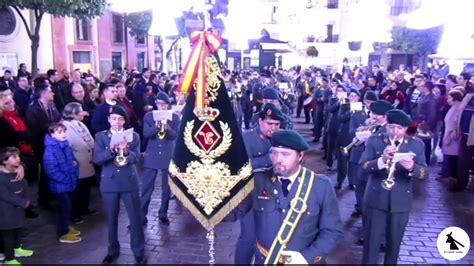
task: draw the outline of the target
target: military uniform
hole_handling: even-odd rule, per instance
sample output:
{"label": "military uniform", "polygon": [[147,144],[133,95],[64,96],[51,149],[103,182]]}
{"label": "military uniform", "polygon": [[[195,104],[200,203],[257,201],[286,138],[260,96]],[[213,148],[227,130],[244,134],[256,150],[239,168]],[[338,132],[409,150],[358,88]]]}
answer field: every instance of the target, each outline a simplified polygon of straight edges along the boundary
{"label": "military uniform", "polygon": [[148,140],[146,149],[144,153],[144,158],[142,180],[141,208],[142,212],[142,219],[143,223],[147,222],[148,209],[155,186],[155,180],[159,170],[161,171],[162,185],[161,206],[159,212],[159,218],[166,218],[167,214],[170,197],[170,189],[168,184],[169,166],[173,153],[180,121],[178,114],[173,114],[172,120],[167,122],[167,127],[165,130],[165,136],[163,139],[159,139],[157,135],[160,129],[157,127],[153,117],[153,112],[151,111],[144,116],[143,136]]}
{"label": "military uniform", "polygon": [[338,114],[339,106],[339,101],[337,97],[333,97],[329,100],[328,113],[328,122],[326,134],[327,134],[326,161],[328,167],[332,167],[334,158],[334,151],[336,144],[337,133],[339,126]]}
{"label": "military uniform", "polygon": [[[342,154],[341,147],[344,147],[351,143],[352,139],[349,132],[350,116],[351,118],[350,104],[343,103],[345,104],[340,104],[338,115],[337,120],[338,118],[339,126],[336,139],[337,170],[337,187],[339,190],[347,175],[348,169],[348,157]],[[349,186],[355,186],[355,180],[349,179]]]}
{"label": "military uniform", "polygon": [[[255,173],[254,179],[255,185],[254,192],[231,213],[237,217],[241,217],[249,211],[253,211],[256,230],[257,249],[255,255],[255,264],[261,264],[275,255],[272,243],[283,243],[275,240],[279,236],[289,240],[283,250],[299,252],[307,262],[312,263],[324,262],[325,258],[334,249],[343,237],[343,229],[336,197],[330,180],[327,176],[316,175],[310,170],[300,166],[294,175],[287,177],[278,177],[273,175],[271,170]],[[275,132],[272,137],[272,146],[293,149],[299,151],[308,149],[307,144],[299,134],[295,138],[296,132],[283,130]],[[295,214],[295,210],[302,214],[297,222],[283,223],[288,213]],[[280,227],[291,225],[293,234],[287,238],[279,233]],[[305,204],[299,205],[302,201]],[[308,176],[313,177],[308,180]],[[293,200],[298,197],[298,201]]]}
{"label": "military uniform", "polygon": [[[243,138],[245,145],[254,173],[260,173],[268,171],[272,168],[272,163],[269,156],[269,150],[271,146],[270,139],[262,134],[259,127],[257,127],[243,133]],[[249,211],[240,221],[241,230],[235,253],[234,264],[250,264],[255,252],[255,228],[254,215],[253,211]],[[266,113],[270,109],[272,110],[269,118],[277,120],[282,120],[282,114],[274,104],[266,104],[262,112]]]}
{"label": "military uniform", "polygon": [[[386,166],[380,166],[380,159],[385,148],[393,143],[387,134],[379,134],[369,138],[366,148],[361,158],[362,166],[362,174],[369,175],[364,201],[364,218],[367,224],[364,234],[363,264],[376,264],[379,256],[379,248],[382,241],[384,232],[386,232],[387,238],[387,244],[384,264],[397,264],[400,247],[408,221],[412,203],[412,182],[413,178],[423,178],[427,176],[428,171],[426,167],[424,152],[424,145],[419,139],[409,136],[405,136],[401,141],[398,147],[398,152],[412,152],[416,154],[414,158],[414,167],[410,172],[397,163],[396,165],[394,175],[396,183],[391,190],[384,189],[381,185],[382,180],[387,179],[388,173]],[[400,110],[392,110],[387,114],[390,124],[390,112]]]}
{"label": "military uniform", "polygon": [[[348,175],[349,180],[352,180],[356,187],[356,202],[355,207],[356,211],[362,212],[361,201],[359,203],[358,193],[357,195],[359,184],[359,178],[360,166],[359,161],[362,154],[365,148],[365,144],[361,144],[356,146],[356,145],[352,147],[349,154]],[[352,139],[354,139],[357,129],[362,126],[368,117],[365,111],[361,110],[362,111],[357,111],[352,114],[349,125],[349,134]],[[363,196],[363,191],[361,191],[361,192]]]}
{"label": "military uniform", "polygon": [[104,204],[104,208],[107,214],[108,234],[108,255],[112,257],[117,257],[120,253],[120,245],[118,239],[118,218],[120,206],[120,198],[123,201],[130,221],[130,241],[131,248],[136,258],[143,258],[144,252],[144,234],[140,219],[141,219],[138,180],[136,166],[140,159],[140,140],[137,133],[133,133],[133,141],[129,143],[128,154],[128,164],[124,166],[119,167],[114,164],[115,152],[110,149],[110,141],[112,136],[112,132],[108,130],[97,133],[95,137],[95,145],[93,159],[95,164],[102,166],[100,188]]}

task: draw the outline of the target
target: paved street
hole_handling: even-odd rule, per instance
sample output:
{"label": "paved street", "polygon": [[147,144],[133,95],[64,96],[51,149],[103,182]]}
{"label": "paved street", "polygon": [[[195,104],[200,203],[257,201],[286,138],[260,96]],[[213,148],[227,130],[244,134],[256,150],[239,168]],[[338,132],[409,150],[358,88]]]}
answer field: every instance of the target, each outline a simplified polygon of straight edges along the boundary
{"label": "paved street", "polygon": [[[431,177],[423,181],[417,181],[414,190],[414,204],[400,254],[400,264],[425,263],[445,264],[450,262],[443,259],[436,248],[437,235],[446,227],[455,226],[463,228],[471,237],[471,251],[466,257],[456,263],[474,264],[474,191],[473,186],[467,191],[454,193],[446,191],[434,178],[440,167],[431,167]],[[82,233],[82,242],[75,244],[60,244],[56,238],[54,216],[49,212],[40,210],[40,218],[28,220],[23,239],[24,245],[35,250],[37,254],[30,258],[21,260],[27,263],[100,263],[107,250],[107,231],[104,213],[101,209],[101,204],[97,188],[94,188],[93,199],[93,209],[101,210],[99,214],[86,218],[84,223],[76,226]],[[176,200],[171,200],[169,214],[171,226],[159,225],[157,216],[160,200],[160,190],[156,189],[150,208],[151,212],[146,229],[146,253],[149,263],[208,263],[206,232],[185,208]],[[361,221],[350,217],[355,200],[354,193],[347,189],[347,184],[338,194],[343,222],[346,233],[344,241],[329,259],[329,263],[360,263],[362,249],[354,244],[360,231]],[[216,263],[232,263],[235,245],[239,234],[239,223],[222,223],[216,227]],[[118,263],[133,263],[133,255],[129,245],[130,241],[127,229],[128,220],[123,205],[119,223],[119,235],[122,246]],[[305,165],[319,173],[326,173],[324,162],[321,158],[320,144],[313,145],[306,158]],[[311,140],[309,125],[302,124],[302,119],[295,119],[295,128]],[[334,173],[330,174],[334,181]]]}

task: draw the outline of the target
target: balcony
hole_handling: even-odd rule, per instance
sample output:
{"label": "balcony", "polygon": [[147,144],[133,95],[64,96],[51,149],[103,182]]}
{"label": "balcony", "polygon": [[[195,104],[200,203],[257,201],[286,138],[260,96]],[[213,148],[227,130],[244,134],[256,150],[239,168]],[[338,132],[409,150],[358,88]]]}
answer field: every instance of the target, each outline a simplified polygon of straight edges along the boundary
{"label": "balcony", "polygon": [[392,6],[390,11],[390,15],[393,16],[398,16],[403,13],[408,13],[413,9],[408,6]]}

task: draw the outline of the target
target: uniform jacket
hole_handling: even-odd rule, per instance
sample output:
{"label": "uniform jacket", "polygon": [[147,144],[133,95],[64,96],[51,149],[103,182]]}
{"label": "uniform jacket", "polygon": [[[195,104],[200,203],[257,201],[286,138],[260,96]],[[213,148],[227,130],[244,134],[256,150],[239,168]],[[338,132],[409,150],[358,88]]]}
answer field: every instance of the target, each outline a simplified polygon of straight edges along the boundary
{"label": "uniform jacket", "polygon": [[79,176],[79,168],[78,163],[74,155],[71,147],[69,141],[60,141],[52,137],[48,134],[45,138],[45,150],[43,158],[43,163],[45,171],[48,177],[48,185],[49,191],[56,193],[71,192],[75,190],[77,180]]}
{"label": "uniform jacket", "polygon": [[167,122],[166,136],[162,140],[157,138],[157,134],[159,131],[154,120],[152,111],[151,111],[144,115],[144,120],[143,135],[145,139],[148,139],[148,143],[144,155],[144,167],[154,169],[167,169],[169,165],[174,152],[175,142],[179,128],[180,120],[178,114],[173,114],[172,120]]}
{"label": "uniform jacket", "polygon": [[253,170],[257,172],[259,171],[263,171],[264,169],[268,169],[272,167],[272,163],[269,157],[269,150],[271,146],[270,139],[264,136],[261,132],[259,127],[258,127],[248,131],[243,132],[243,138],[246,148],[247,153],[251,163]]}
{"label": "uniform jacket", "polygon": [[[352,141],[358,128],[362,125],[363,125],[367,118],[367,114],[363,111],[355,111],[351,116],[350,122],[349,125],[349,134],[351,138],[351,142]],[[359,163],[360,158],[366,146],[362,144],[357,146],[353,146],[350,152],[349,162],[352,162]]]}
{"label": "uniform jacket", "polygon": [[7,230],[19,228],[23,227],[25,214],[24,208],[28,200],[27,195],[27,191],[28,185],[26,179],[20,181],[16,180],[16,173],[9,173],[4,169],[0,168],[0,216],[2,217],[0,220],[0,230]]}
{"label": "uniform jacket", "polygon": [[338,132],[337,137],[337,146],[344,146],[349,145],[353,138],[350,134],[350,120],[351,116],[350,105],[348,104],[341,104],[338,112],[337,117],[339,124]]}
{"label": "uniform jacket", "polygon": [[[320,256],[325,257],[332,252],[343,237],[343,229],[337,201],[332,183],[328,177],[319,175],[315,175],[314,182],[307,203],[307,208],[303,214],[286,249],[300,252],[305,258],[310,263],[314,262],[316,257]],[[255,188],[252,194],[238,206],[234,213],[239,218],[253,208],[256,228],[257,242],[269,250],[279,230],[288,210],[290,209],[290,201],[295,197],[299,184],[298,177],[293,183],[287,197],[283,196],[280,182],[276,177],[272,177],[271,171],[255,174]],[[257,249],[255,263],[263,263],[265,259],[263,255]]]}
{"label": "uniform jacket", "polygon": [[385,190],[381,185],[382,180],[388,177],[388,173],[387,169],[378,169],[377,161],[382,155],[385,148],[391,144],[387,134],[379,134],[369,138],[364,152],[361,159],[362,169],[362,175],[370,175],[368,181],[364,199],[364,204],[373,208],[390,212],[410,212],[412,203],[412,182],[413,178],[425,178],[429,174],[426,166],[423,142],[417,138],[409,136],[405,136],[398,149],[399,152],[414,152],[416,155],[414,159],[415,163],[414,170],[410,173],[398,163],[396,165],[395,175],[394,173],[396,183],[393,187],[391,191]]}
{"label": "uniform jacket", "polygon": [[93,162],[98,165],[102,166],[100,188],[101,192],[121,192],[134,191],[138,190],[138,183],[136,165],[140,159],[140,141],[138,133],[134,133],[133,140],[129,145],[128,152],[128,164],[124,166],[119,167],[114,164],[114,160],[116,156],[115,152],[110,149],[110,141],[112,134],[109,130],[97,133],[95,137],[95,144],[93,158]]}
{"label": "uniform jacket", "polygon": [[63,124],[67,127],[66,135],[79,166],[79,178],[86,178],[91,177],[95,175],[95,170],[94,166],[92,162],[92,157],[94,145],[94,140],[91,134],[85,124],[79,121],[70,120],[72,121],[64,121]]}
{"label": "uniform jacket", "polygon": [[337,98],[336,97],[332,97],[329,101],[328,109],[328,130],[329,134],[337,134],[339,127],[338,113],[339,107],[339,102]]}

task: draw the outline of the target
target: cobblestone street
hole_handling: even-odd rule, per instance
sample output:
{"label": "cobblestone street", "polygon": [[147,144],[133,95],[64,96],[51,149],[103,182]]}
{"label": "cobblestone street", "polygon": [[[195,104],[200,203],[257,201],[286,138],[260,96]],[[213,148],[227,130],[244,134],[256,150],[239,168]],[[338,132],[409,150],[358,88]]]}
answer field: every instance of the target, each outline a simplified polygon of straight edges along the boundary
{"label": "cobblestone street", "polygon": [[[471,237],[471,243],[474,243],[474,190],[472,183],[469,190],[461,192],[448,192],[435,178],[440,167],[436,166],[430,169],[431,175],[428,179],[415,181],[413,208],[400,253],[399,262],[404,264],[421,263],[446,264],[450,262],[442,258],[437,249],[436,244],[438,235],[445,227],[456,226],[463,228]],[[40,209],[40,217],[36,219],[29,219],[24,231],[23,243],[27,247],[36,250],[36,256],[21,260],[26,263],[52,263],[59,264],[100,263],[107,252],[107,231],[104,212],[102,208],[98,187],[94,187],[92,207],[100,211],[97,215],[85,217],[85,222],[76,226],[82,233],[82,242],[75,244],[60,244],[56,238],[54,214]],[[169,217],[171,222],[169,226],[160,225],[157,216],[160,200],[160,187],[159,183],[150,206],[151,211],[145,232],[146,244],[146,255],[149,263],[208,263],[208,247],[206,232],[188,211],[176,200],[170,201]],[[338,194],[340,208],[345,230],[345,239],[329,259],[329,263],[360,263],[363,249],[355,244],[360,232],[361,220],[350,217],[356,199],[354,193],[345,186]],[[232,263],[235,246],[240,231],[238,223],[222,223],[216,227],[216,263]],[[119,223],[119,235],[121,243],[121,254],[117,263],[133,263],[134,257],[129,245],[130,241],[127,228],[128,219],[122,205]],[[322,158],[320,144],[313,144],[306,156],[305,165],[321,174],[329,174],[335,181],[335,172],[326,173],[326,167]],[[310,126],[302,123],[302,119],[295,119],[295,128],[307,137],[308,141],[312,140]],[[474,244],[471,244],[470,253],[457,263],[474,264]]]}

